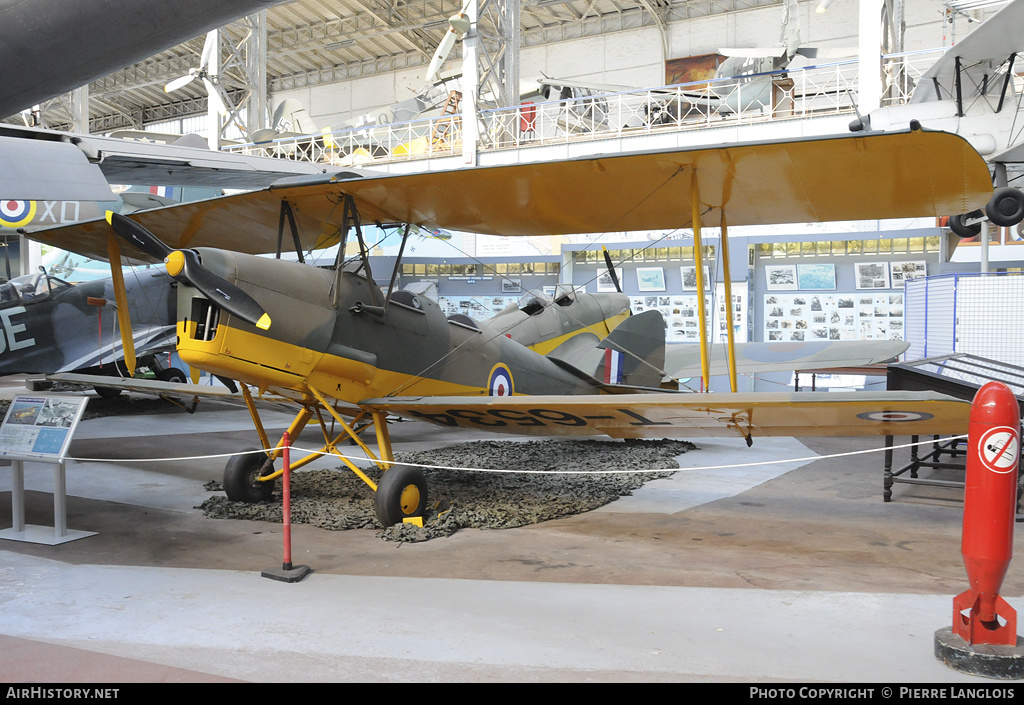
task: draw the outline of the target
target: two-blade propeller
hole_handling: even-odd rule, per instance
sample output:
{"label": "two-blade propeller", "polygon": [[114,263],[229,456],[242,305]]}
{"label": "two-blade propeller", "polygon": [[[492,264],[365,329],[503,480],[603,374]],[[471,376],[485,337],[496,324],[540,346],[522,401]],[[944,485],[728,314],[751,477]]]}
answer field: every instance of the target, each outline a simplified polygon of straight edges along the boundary
{"label": "two-blade propeller", "polygon": [[433,81],[440,68],[444,63],[455,44],[456,40],[464,36],[470,29],[471,21],[466,14],[471,0],[466,0],[458,13],[449,18],[449,27],[433,55],[427,71],[425,79],[428,83]]}
{"label": "two-blade propeller", "polygon": [[108,212],[107,219],[116,234],[150,256],[164,261],[170,276],[193,286],[220,308],[231,315],[264,330],[270,328],[271,318],[258,303],[241,288],[203,267],[197,253],[191,250],[173,250],[142,225],[120,214]]}

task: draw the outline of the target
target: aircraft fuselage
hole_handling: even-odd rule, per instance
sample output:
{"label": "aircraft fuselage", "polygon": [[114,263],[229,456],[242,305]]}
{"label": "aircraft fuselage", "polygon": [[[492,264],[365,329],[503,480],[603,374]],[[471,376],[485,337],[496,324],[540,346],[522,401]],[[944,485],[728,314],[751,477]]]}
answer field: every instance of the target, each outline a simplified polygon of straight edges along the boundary
{"label": "aircraft fuselage", "polygon": [[[322,269],[303,264],[200,248],[203,267],[246,290],[265,310],[273,322],[269,330],[260,330],[220,311],[195,289],[183,285],[179,288],[178,353],[187,364],[261,388],[279,387],[302,391],[307,384],[336,399],[352,404],[364,399],[394,395],[448,395],[569,394],[594,393],[594,380],[529,349],[500,330],[457,316],[447,319],[434,301],[399,290],[385,308],[383,294],[359,271]],[[601,321],[624,315],[614,304],[609,317],[600,306],[590,310],[603,319],[588,321],[596,331],[613,324]]]}

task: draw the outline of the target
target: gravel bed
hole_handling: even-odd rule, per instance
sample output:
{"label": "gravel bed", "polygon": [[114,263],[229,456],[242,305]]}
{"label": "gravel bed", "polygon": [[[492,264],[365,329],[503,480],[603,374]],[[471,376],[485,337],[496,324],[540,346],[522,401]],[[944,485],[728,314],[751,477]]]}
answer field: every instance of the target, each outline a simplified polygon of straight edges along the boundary
{"label": "gravel bed", "polygon": [[[452,535],[461,528],[498,529],[515,527],[586,512],[628,495],[649,480],[670,476],[679,467],[674,458],[697,447],[686,441],[650,440],[605,441],[592,440],[551,440],[530,442],[480,441],[417,453],[396,453],[396,462],[436,466],[544,471],[539,474],[478,472],[425,467],[429,500],[423,528],[404,523],[381,530],[377,536],[388,541],[416,542]],[[371,489],[343,465],[335,470],[298,471],[292,475],[292,521],[331,530],[381,528],[375,516]],[[231,502],[224,495],[210,497],[199,506],[208,517],[282,522],[281,489],[279,481],[272,502],[257,504]],[[658,469],[662,472],[593,473],[611,470],[633,471]],[[366,473],[376,482],[380,476],[374,467]],[[207,490],[222,491],[218,483],[208,483]],[[564,470],[584,471],[580,474],[559,474]]]}

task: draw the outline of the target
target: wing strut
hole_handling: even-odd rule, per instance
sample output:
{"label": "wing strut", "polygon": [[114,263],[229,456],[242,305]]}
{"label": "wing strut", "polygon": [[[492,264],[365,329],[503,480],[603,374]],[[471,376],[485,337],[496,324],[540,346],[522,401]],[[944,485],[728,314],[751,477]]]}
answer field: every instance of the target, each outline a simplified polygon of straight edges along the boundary
{"label": "wing strut", "polygon": [[285,220],[287,219],[298,259],[299,263],[304,263],[304,257],[293,210],[291,204],[286,200],[282,200],[280,211],[278,229],[278,236],[276,258],[280,260],[282,252],[284,229]]}
{"label": "wing strut", "polygon": [[[727,332],[727,355],[731,392],[737,393],[737,379],[735,355],[735,347],[733,323],[734,309],[732,302],[731,275],[729,260],[729,247],[727,231],[727,219],[723,204],[721,215],[721,225],[720,248],[722,255],[724,278],[724,290]],[[748,446],[750,444],[748,435]]]}
{"label": "wing strut", "polygon": [[109,232],[107,245],[108,257],[111,265],[112,285],[114,291],[117,308],[119,331],[121,336],[124,356],[128,377],[133,377],[136,367],[136,358],[125,285],[121,268],[121,255],[117,237],[114,232]]}
{"label": "wing strut", "polygon": [[402,237],[402,241],[394,267],[385,299],[384,306],[386,310],[390,302],[404,253],[410,230],[410,224],[406,223]]}
{"label": "wing strut", "polygon": [[696,286],[698,293],[698,304],[699,332],[701,351],[702,384],[704,393],[709,391],[709,368],[705,297],[703,250],[701,236],[701,208],[696,168],[694,167],[691,177],[691,190],[692,220],[694,240],[694,249],[696,268]]}

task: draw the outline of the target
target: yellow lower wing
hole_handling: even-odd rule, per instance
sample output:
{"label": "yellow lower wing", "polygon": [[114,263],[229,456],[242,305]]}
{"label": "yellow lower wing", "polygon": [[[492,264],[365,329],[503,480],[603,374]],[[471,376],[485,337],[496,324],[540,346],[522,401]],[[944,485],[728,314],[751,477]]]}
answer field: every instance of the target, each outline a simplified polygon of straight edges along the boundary
{"label": "yellow lower wing", "polygon": [[361,406],[412,419],[420,419],[443,426],[470,428],[488,432],[541,435],[606,435],[616,438],[677,438],[711,436],[825,436],[946,435],[966,433],[971,403],[931,392],[869,392],[838,395],[825,392],[796,393],[698,394],[663,393],[583,396],[448,397],[397,398],[364,400]]}

